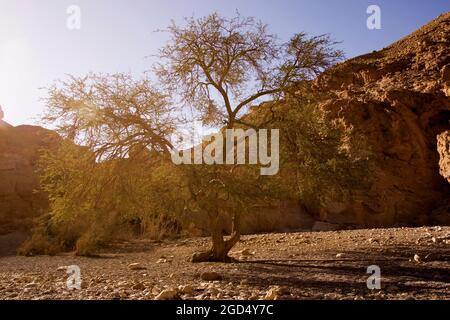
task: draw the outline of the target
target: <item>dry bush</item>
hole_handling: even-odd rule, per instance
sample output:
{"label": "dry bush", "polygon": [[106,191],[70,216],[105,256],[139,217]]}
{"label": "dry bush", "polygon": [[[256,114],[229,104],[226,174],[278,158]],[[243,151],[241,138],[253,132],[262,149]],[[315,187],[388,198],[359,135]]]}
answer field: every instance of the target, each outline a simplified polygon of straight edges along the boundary
{"label": "dry bush", "polygon": [[56,244],[51,241],[48,236],[42,233],[34,233],[31,238],[23,243],[19,248],[17,252],[20,255],[28,256],[41,255],[54,255],[61,251],[61,248]]}
{"label": "dry bush", "polygon": [[181,229],[181,225],[179,221],[173,218],[163,215],[159,215],[153,216],[144,217],[141,225],[142,227],[142,233],[144,237],[149,238],[155,240],[160,240],[164,238],[172,238],[180,234]]}
{"label": "dry bush", "polygon": [[49,251],[74,251],[79,255],[94,255],[97,248],[113,240],[122,240],[140,236],[156,239],[173,236],[180,233],[181,229],[175,215],[182,207],[183,202],[176,199],[181,193],[172,186],[179,184],[172,164],[167,161],[149,156],[139,157],[135,155],[129,158],[116,161],[94,162],[91,152],[65,141],[56,153],[46,155],[41,161],[42,188],[49,194],[51,213],[37,222],[32,238],[23,246],[22,254],[45,254]]}

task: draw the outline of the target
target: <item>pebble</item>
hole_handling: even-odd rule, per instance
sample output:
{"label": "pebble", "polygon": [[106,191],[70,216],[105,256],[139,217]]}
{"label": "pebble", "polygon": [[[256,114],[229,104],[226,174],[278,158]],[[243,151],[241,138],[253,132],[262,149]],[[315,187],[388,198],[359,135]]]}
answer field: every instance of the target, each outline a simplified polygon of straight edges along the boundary
{"label": "pebble", "polygon": [[158,300],[173,300],[180,299],[179,294],[178,296],[178,291],[174,289],[167,289],[165,290],[164,290],[157,295],[155,299]]}
{"label": "pebble", "polygon": [[30,283],[29,283],[25,285],[25,288],[36,288],[37,286],[38,285],[34,282]]}
{"label": "pebble", "polygon": [[200,277],[201,277],[202,280],[207,281],[211,281],[222,280],[222,276],[219,273],[211,271],[209,272],[203,272]]}
{"label": "pebble", "polygon": [[189,285],[180,285],[178,288],[179,292],[185,294],[189,294],[195,291],[195,287],[191,285],[187,284]]}
{"label": "pebble", "polygon": [[255,254],[255,253],[250,251],[248,248],[244,249],[237,253],[243,256],[251,256]]}
{"label": "pebble", "polygon": [[137,283],[132,286],[133,291],[134,290],[144,290],[146,288],[144,284],[140,282]]}
{"label": "pebble", "polygon": [[128,268],[131,270],[142,270],[147,269],[139,263],[132,263],[128,265]]}
{"label": "pebble", "polygon": [[276,286],[272,286],[274,287],[269,288],[264,298],[264,300],[278,300],[280,297],[281,296],[289,294],[289,290],[283,287]]}

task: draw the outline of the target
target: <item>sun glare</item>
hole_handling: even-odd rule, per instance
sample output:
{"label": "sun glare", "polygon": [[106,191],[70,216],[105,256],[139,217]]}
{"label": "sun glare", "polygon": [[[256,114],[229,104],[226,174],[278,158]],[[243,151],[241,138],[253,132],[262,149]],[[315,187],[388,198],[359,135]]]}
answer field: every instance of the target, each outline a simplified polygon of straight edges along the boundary
{"label": "sun glare", "polygon": [[0,102],[3,106],[3,107],[10,112],[5,112],[7,120],[8,118],[8,113],[10,114],[19,112],[17,102],[17,97],[24,95],[21,91],[23,88],[23,84],[30,81],[31,73],[31,69],[32,52],[31,47],[27,39],[18,37],[4,39],[0,43],[0,96]]}

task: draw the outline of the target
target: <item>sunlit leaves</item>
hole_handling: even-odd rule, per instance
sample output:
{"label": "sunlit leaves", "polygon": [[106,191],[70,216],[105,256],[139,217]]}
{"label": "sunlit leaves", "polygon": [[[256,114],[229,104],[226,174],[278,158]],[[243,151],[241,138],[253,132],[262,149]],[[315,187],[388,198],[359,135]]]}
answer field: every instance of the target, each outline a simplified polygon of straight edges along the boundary
{"label": "sunlit leaves", "polygon": [[70,77],[66,80],[58,82],[53,86],[49,88],[49,93],[46,99],[47,109],[43,119],[49,124],[55,126],[61,135],[87,147],[96,153],[99,159],[127,157],[131,148],[138,146],[145,148],[163,151],[168,151],[171,146],[168,137],[175,129],[173,114],[173,110],[166,95],[154,88],[148,79],[135,80],[130,75],[124,74],[102,75],[90,74],[84,77]]}

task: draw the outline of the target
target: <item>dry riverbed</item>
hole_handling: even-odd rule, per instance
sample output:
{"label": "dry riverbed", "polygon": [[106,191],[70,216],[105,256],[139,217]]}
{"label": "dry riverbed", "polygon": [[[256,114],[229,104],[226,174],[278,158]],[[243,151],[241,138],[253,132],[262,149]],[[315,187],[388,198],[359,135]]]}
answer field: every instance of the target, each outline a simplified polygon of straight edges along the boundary
{"label": "dry riverbed", "polygon": [[[102,250],[96,258],[79,257],[72,255],[26,257],[10,256],[0,257],[0,299],[149,299],[162,298],[197,299],[450,299],[450,227],[425,227],[342,231],[328,232],[250,235],[244,237],[231,254],[241,262],[228,264],[208,263],[195,264],[188,262],[189,257],[200,248],[207,248],[209,239],[203,238],[158,242],[144,240],[116,243]],[[80,290],[68,290],[66,268],[70,265],[80,266],[82,284]],[[381,273],[381,290],[368,290],[366,282],[369,276],[366,269],[372,265],[380,266]]]}

